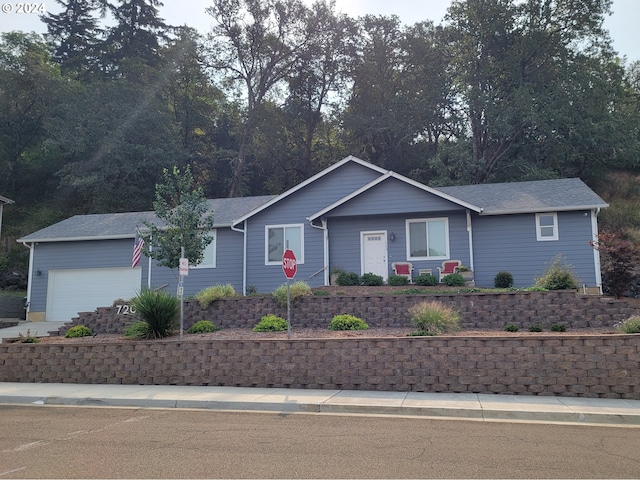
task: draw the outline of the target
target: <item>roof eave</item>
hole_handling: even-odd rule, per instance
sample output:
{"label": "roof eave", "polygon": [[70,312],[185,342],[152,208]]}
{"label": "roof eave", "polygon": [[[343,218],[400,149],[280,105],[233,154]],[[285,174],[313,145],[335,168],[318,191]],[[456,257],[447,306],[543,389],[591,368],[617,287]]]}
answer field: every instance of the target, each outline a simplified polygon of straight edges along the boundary
{"label": "roof eave", "polygon": [[609,204],[604,204],[571,206],[557,207],[544,207],[538,208],[516,209],[492,210],[484,210],[479,214],[485,216],[494,215],[526,214],[536,213],[577,211],[584,210],[595,210],[609,207]]}
{"label": "roof eave", "polygon": [[27,237],[23,237],[16,240],[16,242],[21,243],[47,243],[60,242],[83,241],[112,240],[127,239],[131,239],[135,238],[135,234],[122,234],[120,235],[90,236],[74,237],[31,238]]}

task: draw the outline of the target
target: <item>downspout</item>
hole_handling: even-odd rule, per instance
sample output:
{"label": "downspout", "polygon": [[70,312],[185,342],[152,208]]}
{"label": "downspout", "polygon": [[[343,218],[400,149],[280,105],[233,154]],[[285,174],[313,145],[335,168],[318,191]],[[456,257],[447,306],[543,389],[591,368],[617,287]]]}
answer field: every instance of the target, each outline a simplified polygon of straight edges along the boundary
{"label": "downspout", "polygon": [[246,237],[247,220],[244,220],[244,229],[240,229],[235,227],[233,223],[230,230],[238,232],[243,234],[243,258],[242,281],[242,291],[243,295],[246,295],[247,269],[247,235]]}
{"label": "downspout", "polygon": [[330,276],[329,267],[329,241],[327,223],[326,217],[322,219],[322,226],[318,226],[313,223],[309,218],[307,218],[311,227],[323,230],[323,253],[324,259],[323,263],[324,271],[324,285],[327,286],[329,285]]}
{"label": "downspout", "polygon": [[469,266],[472,272],[474,269],[474,260],[473,239],[471,217],[470,210],[466,210],[467,223],[467,227],[469,247],[469,255],[470,261]]}
{"label": "downspout", "polygon": [[33,268],[34,244],[32,243],[28,245],[26,242],[22,242],[23,245],[30,250],[29,259],[29,267],[27,289],[27,293],[25,317],[26,320],[29,320],[30,305],[32,288]]}
{"label": "downspout", "polygon": [[[601,271],[600,256],[598,248],[593,248],[594,256],[594,271],[596,283],[596,286],[600,288],[600,292],[602,292],[602,276]],[[600,212],[600,208],[591,210],[592,226],[592,231],[593,241],[597,242],[598,238],[598,229],[597,216]]]}

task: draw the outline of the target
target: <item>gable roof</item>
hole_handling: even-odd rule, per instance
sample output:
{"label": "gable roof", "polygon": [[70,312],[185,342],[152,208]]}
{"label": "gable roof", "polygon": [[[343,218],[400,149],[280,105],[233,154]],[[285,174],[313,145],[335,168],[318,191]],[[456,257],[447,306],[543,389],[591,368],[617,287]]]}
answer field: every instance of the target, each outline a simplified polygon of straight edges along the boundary
{"label": "gable roof", "polygon": [[[92,240],[104,240],[134,238],[137,228],[143,227],[143,221],[152,222],[157,224],[161,223],[154,212],[132,212],[109,214],[76,215],[67,219],[21,238],[16,241],[21,242],[46,242]],[[218,228],[231,226],[233,219],[250,211],[273,198],[273,196],[256,196],[248,197],[213,199],[208,200],[209,209],[214,215],[214,227]]]}
{"label": "gable roof", "polygon": [[247,219],[270,207],[272,205],[286,198],[296,192],[349,162],[354,162],[382,174],[389,172],[382,168],[353,156],[348,156],[299,184],[279,195],[275,197],[270,201],[238,218],[233,222],[232,226],[238,225]]}
{"label": "gable roof", "polygon": [[588,210],[608,207],[609,205],[578,178],[518,182],[443,187],[436,189],[455,198],[483,207],[481,215],[494,215],[559,211]]}
{"label": "gable roof", "polygon": [[414,187],[471,210],[481,213],[483,209],[475,205],[423,184],[391,171],[387,172],[374,180],[348,195],[310,216],[308,220],[312,221],[321,217],[330,211],[346,203],[356,197],[364,193],[383,182],[391,178],[401,181]]}

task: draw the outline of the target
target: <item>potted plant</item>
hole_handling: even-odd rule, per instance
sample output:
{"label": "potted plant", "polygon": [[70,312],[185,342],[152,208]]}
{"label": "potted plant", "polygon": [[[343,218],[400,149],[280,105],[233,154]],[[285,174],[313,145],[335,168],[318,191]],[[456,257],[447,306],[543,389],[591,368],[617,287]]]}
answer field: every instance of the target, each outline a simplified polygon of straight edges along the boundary
{"label": "potted plant", "polygon": [[458,273],[463,277],[466,282],[470,282],[473,281],[474,277],[474,273],[473,272],[469,267],[463,265],[458,267]]}

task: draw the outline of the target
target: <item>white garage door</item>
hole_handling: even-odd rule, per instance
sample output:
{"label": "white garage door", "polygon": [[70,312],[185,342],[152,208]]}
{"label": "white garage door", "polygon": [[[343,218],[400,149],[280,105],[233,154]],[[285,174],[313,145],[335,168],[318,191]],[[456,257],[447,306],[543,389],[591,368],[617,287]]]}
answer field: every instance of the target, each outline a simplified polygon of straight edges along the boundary
{"label": "white garage door", "polygon": [[108,268],[65,270],[49,270],[46,315],[46,321],[68,321],[77,316],[79,312],[93,311],[98,307],[110,307],[117,298],[128,299],[136,295],[141,289],[141,280],[142,268]]}

